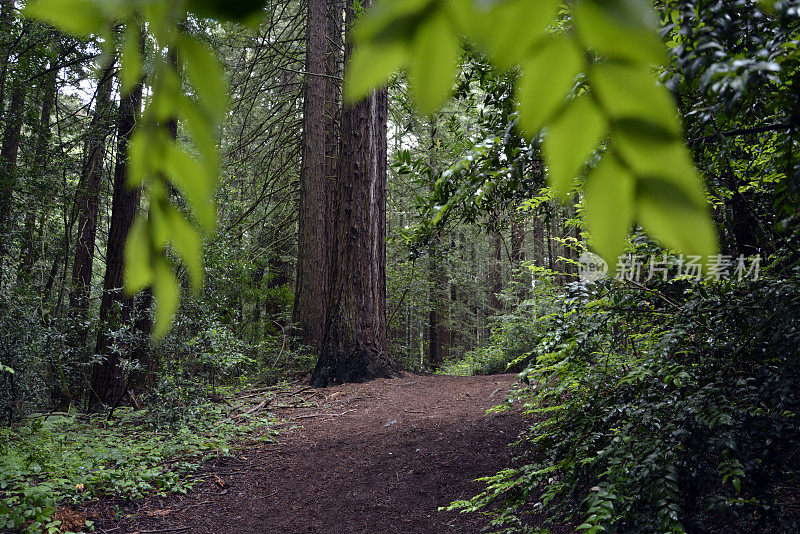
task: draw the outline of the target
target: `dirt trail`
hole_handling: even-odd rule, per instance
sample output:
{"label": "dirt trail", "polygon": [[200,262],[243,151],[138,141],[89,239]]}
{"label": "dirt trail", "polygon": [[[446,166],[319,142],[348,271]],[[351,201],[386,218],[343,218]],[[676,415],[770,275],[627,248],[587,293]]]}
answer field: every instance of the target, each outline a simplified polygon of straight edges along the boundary
{"label": "dirt trail", "polygon": [[279,443],[243,451],[234,459],[225,459],[212,465],[211,473],[217,473],[228,487],[221,490],[212,477],[186,498],[150,501],[123,522],[101,521],[98,532],[231,533],[478,533],[486,524],[481,516],[436,511],[451,501],[472,496],[483,486],[473,479],[493,473],[509,464],[513,451],[507,446],[523,427],[519,415],[485,415],[486,409],[502,400],[513,383],[514,375],[460,377],[408,375],[404,378],[345,385],[319,390],[319,406],[282,412],[282,416],[302,426],[281,436]]}

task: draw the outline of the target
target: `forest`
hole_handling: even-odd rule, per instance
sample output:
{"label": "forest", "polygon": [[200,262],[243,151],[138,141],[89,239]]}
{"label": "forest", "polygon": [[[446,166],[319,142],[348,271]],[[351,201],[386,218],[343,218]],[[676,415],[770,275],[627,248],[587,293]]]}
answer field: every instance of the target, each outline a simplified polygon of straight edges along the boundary
{"label": "forest", "polygon": [[196,533],[568,533],[793,533],[800,526],[800,0],[19,0],[0,0],[0,532]]}

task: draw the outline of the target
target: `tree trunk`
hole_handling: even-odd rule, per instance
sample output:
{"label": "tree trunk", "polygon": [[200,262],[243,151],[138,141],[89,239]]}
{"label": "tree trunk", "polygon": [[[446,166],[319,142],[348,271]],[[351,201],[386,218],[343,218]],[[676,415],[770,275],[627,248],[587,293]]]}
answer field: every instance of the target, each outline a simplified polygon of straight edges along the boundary
{"label": "tree trunk", "polygon": [[[3,134],[2,145],[0,149],[0,233],[5,233],[10,227],[10,218],[12,207],[12,197],[17,181],[17,164],[21,135],[27,86],[21,84],[14,89],[11,98],[5,119],[5,128]],[[3,255],[7,252],[5,244],[0,251]],[[4,244],[7,239],[2,239]]]}
{"label": "tree trunk", "polygon": [[[109,109],[111,105],[111,98],[113,74],[113,65],[109,65],[102,72],[96,93],[95,111],[90,126],[90,130],[86,145],[86,155],[77,194],[78,224],[75,254],[72,272],[72,291],[70,295],[70,309],[74,316],[82,325],[86,321],[88,314],[98,213],[100,184],[102,178],[106,139],[109,133]],[[85,342],[87,333],[86,327],[79,327],[77,343],[81,345]]]}
{"label": "tree trunk", "polygon": [[501,263],[502,243],[501,235],[499,230],[492,231],[490,242],[490,253],[488,274],[489,282],[489,293],[490,306],[496,311],[500,311],[501,305],[498,295],[502,290],[503,286],[502,279],[502,267]]}
{"label": "tree trunk", "polygon": [[[57,69],[53,69],[47,76],[42,89],[40,122],[38,127],[34,158],[34,177],[38,182],[32,188],[31,203],[26,208],[26,219],[21,250],[20,276],[24,279],[28,277],[35,261],[34,228],[34,221],[36,214],[36,204],[32,201],[39,197],[38,193],[45,190],[49,185],[45,179],[48,167],[47,160],[47,151],[51,132],[50,121],[57,92]],[[57,63],[59,54],[55,54],[51,63],[51,68]]]}
{"label": "tree trunk", "polygon": [[142,97],[142,85],[138,84],[129,93],[121,98],[117,119],[117,150],[113,185],[112,208],[106,255],[106,269],[99,316],[100,326],[95,353],[106,356],[104,360],[93,369],[92,378],[90,409],[97,410],[103,405],[110,405],[122,394],[123,378],[119,369],[119,359],[117,354],[109,351],[110,340],[108,334],[130,320],[133,312],[133,298],[123,292],[124,280],[124,247],[138,209],[141,193],[140,188],[132,189],[127,186],[128,168],[128,149],[141,107]]}
{"label": "tree trunk", "polygon": [[326,0],[309,0],[306,35],[306,57],[304,87],[302,147],[298,240],[298,252],[296,290],[293,311],[293,321],[298,324],[302,341],[318,350],[322,342],[328,301],[331,251],[331,201],[330,186],[327,178],[326,123],[326,59],[327,8]]}
{"label": "tree trunk", "polygon": [[[341,137],[336,204],[336,213],[331,272],[331,292],[321,353],[311,380],[312,385],[322,387],[336,383],[365,381],[374,378],[398,375],[397,368],[387,353],[386,324],[386,252],[385,241],[386,219],[387,139],[387,89],[372,91],[361,103],[343,109],[341,121]],[[354,9],[348,5],[346,25],[351,27],[355,19]],[[352,52],[348,46],[347,57]]]}
{"label": "tree trunk", "polygon": [[511,260],[515,274],[515,282],[517,286],[515,292],[518,303],[524,300],[527,296],[530,285],[530,272],[523,264],[526,260],[526,255],[524,250],[525,238],[525,224],[523,216],[515,216],[512,222],[511,229]]}

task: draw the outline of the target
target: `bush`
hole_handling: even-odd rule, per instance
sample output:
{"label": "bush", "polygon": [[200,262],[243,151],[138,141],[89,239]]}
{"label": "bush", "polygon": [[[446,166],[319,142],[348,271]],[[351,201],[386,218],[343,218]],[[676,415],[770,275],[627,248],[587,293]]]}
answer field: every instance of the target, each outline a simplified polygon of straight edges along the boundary
{"label": "bush", "polygon": [[454,503],[451,508],[475,510],[498,504],[492,524],[503,532],[530,531],[531,515],[550,523],[571,521],[579,532],[727,532],[732,529],[749,532],[788,532],[800,529],[795,490],[800,479],[800,456],[798,452],[800,397],[800,284],[796,275],[787,280],[765,280],[750,284],[719,283],[694,285],[680,279],[643,292],[611,282],[573,292],[560,303],[560,311],[538,318],[541,335],[528,337],[530,366],[523,373],[536,388],[521,388],[508,403],[522,402],[534,422],[518,443],[523,449],[520,465],[486,479],[488,489],[471,500]]}

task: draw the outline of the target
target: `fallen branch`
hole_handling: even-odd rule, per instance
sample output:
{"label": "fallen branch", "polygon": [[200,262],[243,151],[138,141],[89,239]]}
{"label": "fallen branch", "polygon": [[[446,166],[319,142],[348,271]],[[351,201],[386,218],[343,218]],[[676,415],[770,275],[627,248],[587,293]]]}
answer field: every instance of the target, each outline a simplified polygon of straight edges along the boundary
{"label": "fallen branch", "polygon": [[336,414],[312,414],[300,416],[295,417],[293,420],[304,419],[308,418],[321,417],[337,417],[342,416],[348,413],[355,411],[355,409],[351,409],[344,412]]}

